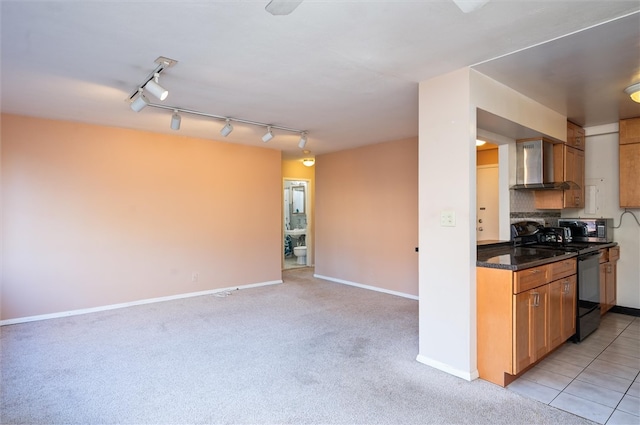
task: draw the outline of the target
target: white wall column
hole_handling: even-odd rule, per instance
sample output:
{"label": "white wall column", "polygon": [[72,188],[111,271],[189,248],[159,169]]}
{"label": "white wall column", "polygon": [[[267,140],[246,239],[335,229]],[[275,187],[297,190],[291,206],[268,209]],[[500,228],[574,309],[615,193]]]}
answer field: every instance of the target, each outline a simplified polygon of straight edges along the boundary
{"label": "white wall column", "polygon": [[[417,360],[467,380],[477,379],[476,344],[476,295],[475,272],[476,250],[475,220],[476,188],[475,164],[476,110],[471,104],[470,69],[463,69],[420,83],[419,89],[419,249],[419,352]],[[456,216],[454,226],[442,226],[441,215],[450,212]]]}

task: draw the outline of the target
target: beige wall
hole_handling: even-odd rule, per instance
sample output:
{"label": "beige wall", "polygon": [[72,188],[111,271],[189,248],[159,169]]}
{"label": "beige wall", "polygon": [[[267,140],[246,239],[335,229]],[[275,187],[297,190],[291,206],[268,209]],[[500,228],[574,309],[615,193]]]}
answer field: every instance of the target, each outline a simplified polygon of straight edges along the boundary
{"label": "beige wall", "polygon": [[[315,166],[308,167],[302,164],[302,160],[298,159],[283,159],[282,164],[282,175],[283,179],[302,180],[307,180],[309,183],[308,189],[309,203],[309,209],[307,212],[307,232],[305,240],[307,248],[307,254],[308,264],[315,265],[315,247],[314,249],[315,238]],[[281,204],[284,208],[284,199]],[[284,244],[284,232],[283,234],[283,246]],[[283,261],[284,264],[284,256]]]}
{"label": "beige wall", "polygon": [[[279,151],[184,137],[58,121],[2,115],[2,203],[3,265],[0,319],[7,319],[46,314],[200,291],[281,280],[281,160]],[[198,281],[192,282],[192,272],[199,273]]]}
{"label": "beige wall", "polygon": [[316,165],[316,275],[362,285],[374,286],[386,290],[414,296],[418,295],[418,255],[415,251],[418,239],[418,144],[416,138],[368,146],[319,156]]}

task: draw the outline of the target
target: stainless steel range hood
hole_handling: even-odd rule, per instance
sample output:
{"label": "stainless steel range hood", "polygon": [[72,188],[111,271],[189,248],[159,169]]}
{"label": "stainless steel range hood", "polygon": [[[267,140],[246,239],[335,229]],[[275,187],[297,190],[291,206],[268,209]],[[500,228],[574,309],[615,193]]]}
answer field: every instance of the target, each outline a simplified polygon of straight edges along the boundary
{"label": "stainless steel range hood", "polygon": [[554,154],[553,150],[554,143],[541,138],[539,139],[523,141],[517,143],[517,156],[516,185],[511,187],[511,189],[518,190],[565,190],[578,187],[576,183],[567,181],[556,181],[554,178]]}

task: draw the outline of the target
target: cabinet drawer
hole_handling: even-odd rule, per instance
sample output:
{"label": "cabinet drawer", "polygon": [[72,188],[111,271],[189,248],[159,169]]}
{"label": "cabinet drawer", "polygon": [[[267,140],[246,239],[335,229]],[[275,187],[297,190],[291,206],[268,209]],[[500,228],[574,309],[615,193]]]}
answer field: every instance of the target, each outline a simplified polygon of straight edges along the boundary
{"label": "cabinet drawer", "polygon": [[575,258],[565,260],[556,262],[551,264],[551,274],[550,279],[551,281],[559,279],[576,274],[577,270],[577,262]]}
{"label": "cabinet drawer", "polygon": [[608,260],[609,261],[613,262],[618,261],[620,254],[620,250],[619,246],[614,247],[608,249]]}
{"label": "cabinet drawer", "polygon": [[515,272],[513,273],[513,290],[515,294],[535,288],[544,284],[550,281],[551,269],[551,265],[544,265]]}

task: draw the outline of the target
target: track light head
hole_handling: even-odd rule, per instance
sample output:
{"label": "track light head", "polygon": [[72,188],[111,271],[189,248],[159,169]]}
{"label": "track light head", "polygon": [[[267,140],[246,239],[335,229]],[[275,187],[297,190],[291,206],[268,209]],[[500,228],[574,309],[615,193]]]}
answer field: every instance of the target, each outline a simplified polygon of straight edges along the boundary
{"label": "track light head", "polygon": [[171,121],[171,129],[175,130],[179,130],[180,128],[181,120],[181,116],[179,115],[177,109],[172,116]]}
{"label": "track light head", "polygon": [[145,98],[141,90],[138,97],[135,100],[131,102],[130,106],[132,110],[136,112],[140,112],[143,108],[149,105],[149,101]]}
{"label": "track light head", "polygon": [[306,132],[302,132],[298,146],[302,150],[305,146],[307,142],[307,134]]}
{"label": "track light head", "polygon": [[266,143],[267,142],[271,140],[274,136],[272,132],[272,130],[271,126],[268,126],[267,129],[267,133],[264,134],[262,138],[262,141]]}
{"label": "track light head", "polygon": [[166,99],[168,95],[168,90],[167,90],[158,84],[158,75],[160,74],[156,73],[153,79],[150,80],[145,84],[144,89],[162,101]]}
{"label": "track light head", "polygon": [[229,119],[225,119],[226,123],[225,126],[221,129],[220,134],[221,132],[222,136],[226,137],[233,131],[233,127],[231,124]]}

